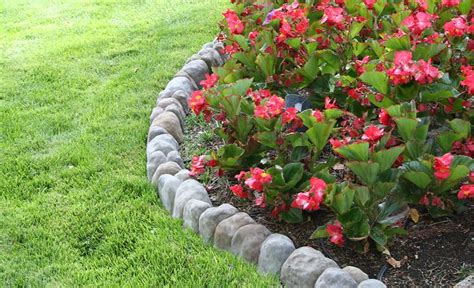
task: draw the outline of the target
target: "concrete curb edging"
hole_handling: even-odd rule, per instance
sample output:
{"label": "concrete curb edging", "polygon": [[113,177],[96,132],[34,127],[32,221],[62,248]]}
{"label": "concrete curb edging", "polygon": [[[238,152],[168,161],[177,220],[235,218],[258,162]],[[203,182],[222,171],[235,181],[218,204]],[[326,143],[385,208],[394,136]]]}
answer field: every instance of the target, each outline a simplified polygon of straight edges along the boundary
{"label": "concrete curb edging", "polygon": [[204,241],[219,249],[226,250],[257,265],[258,271],[264,274],[277,274],[285,287],[312,288],[334,287],[341,288],[384,288],[385,284],[375,279],[371,279],[362,271],[356,267],[348,266],[342,269],[332,260],[326,257],[319,251],[310,247],[301,247],[296,250],[292,241],[284,235],[271,233],[265,226],[258,224],[247,214],[239,211],[230,204],[224,204],[218,207],[213,207],[206,190],[203,185],[189,176],[189,170],[184,169],[184,164],[179,152],[179,144],[183,142],[184,118],[189,112],[188,101],[192,93],[200,88],[199,82],[204,79],[206,73],[210,73],[212,67],[221,66],[228,60],[223,51],[224,45],[220,42],[214,41],[204,45],[200,51],[192,56],[159,95],[155,107],[150,116],[150,125],[147,142],[147,175],[149,180],[155,187],[164,207],[169,211],[173,218],[180,218],[184,220],[184,228],[188,228],[200,234]]}

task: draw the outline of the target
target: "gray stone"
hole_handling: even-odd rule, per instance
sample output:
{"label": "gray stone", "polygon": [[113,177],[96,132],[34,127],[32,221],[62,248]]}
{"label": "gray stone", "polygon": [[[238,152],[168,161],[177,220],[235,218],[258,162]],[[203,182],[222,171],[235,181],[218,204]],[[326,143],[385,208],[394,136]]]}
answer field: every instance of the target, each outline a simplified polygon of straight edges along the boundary
{"label": "gray stone", "polygon": [[214,233],[217,226],[221,221],[233,215],[239,211],[236,208],[229,204],[223,204],[218,207],[214,207],[210,208],[204,212],[201,216],[199,220],[199,231],[202,238],[204,242],[212,244],[214,237]]}
{"label": "gray stone", "polygon": [[462,281],[458,283],[453,287],[455,288],[470,288],[474,287],[474,274],[473,274],[469,276]]}
{"label": "gray stone", "polygon": [[213,48],[214,44],[215,46],[214,40],[213,42],[209,42],[204,44],[202,47],[203,51],[204,49]]}
{"label": "gray stone", "polygon": [[258,261],[258,269],[261,273],[270,274],[275,274],[279,275],[283,264],[289,256],[295,249],[293,241],[286,236],[281,234],[276,233],[269,236],[263,243],[261,247],[260,254]]}
{"label": "gray stone", "polygon": [[206,210],[212,206],[209,203],[194,199],[190,199],[186,204],[183,211],[183,221],[184,219],[183,227],[188,228],[189,228],[197,233],[199,233],[199,219],[202,213]]}
{"label": "gray stone", "polygon": [[271,233],[266,227],[260,224],[250,224],[239,228],[232,239],[231,248],[231,252],[249,262],[256,264],[258,261],[262,244],[265,240]]}
{"label": "gray stone", "polygon": [[382,282],[378,280],[374,279],[370,279],[362,282],[356,287],[359,288],[386,288],[387,286]]}
{"label": "gray stone", "polygon": [[193,54],[191,57],[186,60],[185,64],[186,64],[193,61],[197,60],[201,60],[201,57],[197,54]]}
{"label": "gray stone", "polygon": [[149,180],[150,181],[151,181],[153,176],[156,171],[158,166],[166,162],[166,156],[160,151],[156,151],[148,155],[147,164],[147,176]]}
{"label": "gray stone", "polygon": [[178,188],[182,182],[174,176],[166,174],[159,177],[158,182],[157,188],[158,195],[164,207],[167,211],[172,212],[173,210],[175,195]]}
{"label": "gray stone", "polygon": [[148,137],[147,142],[149,142],[155,138],[156,136],[164,134],[169,134],[163,127],[157,126],[150,126],[148,133]]}
{"label": "gray stone", "polygon": [[331,267],[326,269],[317,280],[314,288],[331,288],[335,287],[340,288],[356,288],[358,283],[354,280],[349,273],[339,268],[335,268]]}
{"label": "gray stone", "polygon": [[189,111],[188,100],[189,99],[191,94],[186,94],[186,92],[182,90],[177,90],[179,91],[174,92],[172,96],[175,99],[179,101],[186,115],[187,114],[188,114],[190,110]]}
{"label": "gray stone", "polygon": [[176,91],[181,90],[186,92],[186,94],[191,94],[195,89],[191,80],[186,77],[182,76],[177,76],[172,79],[167,85],[164,91],[163,91],[159,94],[158,101],[159,101],[164,98],[168,98],[172,96]]}
{"label": "gray stone", "polygon": [[184,169],[180,171],[174,176],[176,177],[182,181],[185,181],[189,179],[191,179],[193,178],[189,175],[190,171],[186,169]]}
{"label": "gray stone", "polygon": [[164,128],[168,133],[172,135],[177,142],[180,143],[183,141],[183,132],[181,127],[181,123],[179,119],[173,112],[165,111],[156,117],[152,124],[154,126],[160,126]]}
{"label": "gray stone", "polygon": [[154,174],[151,181],[154,186],[157,186],[159,178],[163,175],[167,174],[172,175],[174,175],[181,170],[181,168],[177,163],[173,162],[166,162],[160,165],[159,165]]}
{"label": "gray stone", "polygon": [[166,157],[166,160],[169,161],[177,163],[181,168],[184,168],[184,163],[178,151],[170,151]]}
{"label": "gray stone", "polygon": [[157,106],[165,111],[169,111],[174,113],[182,120],[186,115],[183,108],[181,104],[177,99],[170,97],[171,98],[166,98],[159,100]]}
{"label": "gray stone", "polygon": [[320,252],[310,247],[302,247],[295,250],[284,263],[281,270],[281,280],[284,285],[289,288],[295,287],[304,288],[313,288],[319,276],[328,268],[333,267],[337,268],[339,266],[332,260],[327,258]]}
{"label": "gray stone", "polygon": [[210,72],[208,67],[205,61],[201,60],[195,60],[190,62],[183,66],[183,67],[177,75],[181,75],[181,73],[185,73],[190,76],[198,86],[200,82],[205,79],[205,74]]}
{"label": "gray stone", "polygon": [[191,179],[183,182],[179,187],[176,192],[172,217],[175,218],[183,218],[183,211],[185,206],[189,200],[193,199],[200,200],[207,203],[212,204],[210,200],[207,192],[205,188],[198,182],[195,180]]}
{"label": "gray stone", "polygon": [[222,220],[217,226],[215,230],[214,237],[214,247],[225,250],[231,251],[231,247],[232,239],[235,234],[240,227],[251,224],[255,224],[255,222],[248,214],[243,212],[239,212],[226,219]]}
{"label": "gray stone", "polygon": [[[173,104],[166,107],[165,111],[168,111],[173,113],[177,116],[180,121],[182,131],[184,131],[184,119],[186,115],[185,114],[183,109],[181,108],[181,104],[175,105],[177,104]],[[167,98],[170,99],[175,99],[173,98]]]}
{"label": "gray stone", "polygon": [[224,62],[219,52],[212,48],[202,49],[198,54],[204,62],[205,61],[209,68],[223,66]]}
{"label": "gray stone", "polygon": [[164,111],[164,109],[160,107],[155,107],[152,111],[151,115],[150,116],[150,123],[152,123],[155,118]]}
{"label": "gray stone", "polygon": [[177,151],[179,148],[178,142],[176,141],[172,135],[168,134],[161,134],[156,136],[148,143],[147,148],[147,155],[148,155],[156,151],[160,151],[164,153],[166,156],[169,152],[173,151]]}
{"label": "gray stone", "polygon": [[369,279],[368,275],[358,268],[353,266],[347,266],[342,269],[347,272],[348,272],[357,283],[361,283],[361,282]]}

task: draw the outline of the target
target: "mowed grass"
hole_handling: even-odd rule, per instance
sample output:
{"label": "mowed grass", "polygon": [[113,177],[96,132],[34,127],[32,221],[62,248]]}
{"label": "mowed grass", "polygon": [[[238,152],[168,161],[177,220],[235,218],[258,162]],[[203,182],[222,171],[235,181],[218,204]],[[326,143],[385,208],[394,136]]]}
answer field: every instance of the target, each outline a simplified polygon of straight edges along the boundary
{"label": "mowed grass", "polygon": [[5,0],[0,3],[0,287],[59,287],[71,286],[112,287],[266,287],[279,285],[276,279],[260,277],[254,267],[228,254],[203,245],[198,236],[181,228],[182,221],[171,219],[161,206],[153,188],[147,183],[145,165],[146,161],[145,148],[149,114],[160,91],[189,56],[214,37],[221,14],[228,4],[228,0],[88,1],[35,1]]}

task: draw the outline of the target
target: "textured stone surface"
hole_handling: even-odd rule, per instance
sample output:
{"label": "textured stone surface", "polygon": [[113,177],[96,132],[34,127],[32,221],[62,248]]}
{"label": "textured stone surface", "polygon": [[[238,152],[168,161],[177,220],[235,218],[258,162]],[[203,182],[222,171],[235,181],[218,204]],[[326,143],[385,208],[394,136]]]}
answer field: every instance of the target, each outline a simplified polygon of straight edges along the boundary
{"label": "textured stone surface", "polygon": [[359,283],[361,282],[369,279],[368,275],[358,268],[353,266],[347,266],[342,269],[347,272],[348,272],[357,283]]}
{"label": "textured stone surface", "polygon": [[183,218],[183,211],[185,206],[189,200],[193,199],[200,200],[207,203],[211,204],[208,194],[205,188],[200,183],[192,179],[190,179],[183,182],[179,187],[176,192],[174,204],[173,215],[172,213],[173,218]]}
{"label": "textured stone surface", "polygon": [[169,111],[175,113],[176,116],[182,121],[186,115],[184,109],[183,109],[181,104],[177,99],[170,97],[171,98],[166,98],[162,99],[158,102],[157,106],[158,110],[160,108],[165,110],[162,111]]}
{"label": "textured stone surface", "polygon": [[197,233],[199,233],[199,219],[202,213],[206,210],[212,206],[209,203],[194,199],[190,199],[186,204],[183,211],[183,221],[184,219],[183,227],[191,229]]}
{"label": "textured stone surface", "polygon": [[[165,110],[166,111],[174,113],[178,118],[180,121],[182,131],[184,131],[184,124],[183,126],[185,114],[183,109],[179,106],[175,104],[173,104],[168,106],[167,106]],[[167,98],[170,99],[175,99],[173,98]]]}
{"label": "textured stone surface", "polygon": [[193,178],[189,175],[190,171],[186,169],[182,169],[182,170],[178,172],[175,176],[176,177],[182,181],[183,181]]}
{"label": "textured stone surface", "polygon": [[180,70],[179,74],[184,72],[185,73],[191,77],[198,86],[200,82],[205,79],[205,74],[209,72],[209,68],[205,61],[201,60],[194,60],[184,65],[184,67]]}
{"label": "textured stone surface", "polygon": [[337,268],[339,266],[332,260],[327,258],[320,252],[310,247],[302,247],[295,250],[284,263],[281,270],[281,280],[284,285],[289,288],[295,287],[304,288],[313,288],[319,276],[328,268],[333,267]]}
{"label": "textured stone surface", "polygon": [[225,250],[230,251],[231,247],[232,239],[238,229],[245,225],[251,224],[255,224],[255,222],[248,214],[243,212],[239,212],[226,219],[222,220],[217,226],[215,230],[214,237],[214,247]]}
{"label": "textured stone surface", "polygon": [[286,236],[281,234],[275,233],[277,234],[271,234],[262,244],[258,261],[258,270],[263,273],[272,274],[280,274],[281,268],[283,264],[289,256],[295,249],[293,241]]}
{"label": "textured stone surface", "polygon": [[148,133],[147,143],[148,143],[154,139],[157,136],[165,134],[169,134],[163,127],[157,126],[150,126]]}
{"label": "textured stone surface", "polygon": [[340,288],[356,288],[358,283],[354,280],[349,273],[341,269],[332,267],[326,269],[317,280],[315,284],[314,288],[331,288],[335,287]]}
{"label": "textured stone surface", "polygon": [[155,107],[152,111],[152,112],[150,116],[150,123],[152,123],[155,118],[161,113],[165,110],[164,109],[160,107]]}
{"label": "textured stone surface", "polygon": [[454,288],[470,288],[474,287],[474,274],[469,276],[462,281],[455,285]]}
{"label": "textured stone surface", "polygon": [[181,168],[177,163],[173,162],[166,162],[160,165],[159,165],[154,174],[152,180],[152,185],[153,183],[156,187],[157,186],[159,178],[163,175],[167,174],[172,175],[174,175],[181,170]]}
{"label": "textured stone surface", "polygon": [[184,168],[184,163],[178,151],[170,151],[166,157],[166,160],[169,161],[177,163],[181,168]]}
{"label": "textured stone surface", "polygon": [[189,109],[188,102],[187,102],[191,94],[187,94],[186,92],[182,90],[175,91],[172,95],[173,98],[179,101],[183,109],[186,114],[189,113]]}
{"label": "textured stone surface", "polygon": [[147,145],[147,154],[150,154],[156,151],[160,151],[164,153],[166,156],[169,152],[173,151],[177,151],[179,148],[179,146],[176,140],[169,134],[162,134],[155,136]]}
{"label": "textured stone surface", "polygon": [[205,48],[198,53],[199,57],[207,64],[209,68],[214,67],[222,66],[224,63],[222,58],[218,51],[212,48]]}
{"label": "textured stone surface", "polygon": [[386,288],[387,286],[382,282],[378,280],[374,279],[370,279],[362,282],[356,287],[359,288]]}
{"label": "textured stone surface", "polygon": [[171,175],[166,174],[159,177],[158,182],[157,188],[158,196],[166,210],[170,212],[173,210],[175,196],[176,192],[182,181]]}
{"label": "textured stone surface", "polygon": [[170,134],[171,134],[178,143],[181,143],[183,139],[183,132],[181,126],[180,120],[179,119],[174,113],[169,111],[165,111],[156,117],[152,124],[154,126],[160,126],[164,128]]}
{"label": "textured stone surface", "polygon": [[147,176],[149,180],[150,181],[151,181],[154,174],[155,173],[158,166],[166,162],[166,156],[160,151],[156,151],[148,155],[147,164]]}
{"label": "textured stone surface", "polygon": [[223,204],[218,207],[213,207],[206,210],[201,216],[199,220],[199,232],[204,242],[212,244],[214,237],[214,233],[217,226],[221,221],[233,215],[239,211],[236,208],[229,204]]}
{"label": "textured stone surface", "polygon": [[235,234],[232,239],[231,248],[231,252],[249,262],[253,263],[257,263],[260,253],[261,245],[265,240],[271,233],[266,227],[260,224],[250,224],[239,228]]}
{"label": "textured stone surface", "polygon": [[172,96],[176,91],[181,90],[185,92],[186,94],[190,95],[195,89],[192,84],[190,80],[186,77],[174,77],[167,85],[164,91],[161,92],[158,98],[158,102],[159,101],[164,98],[168,98]]}

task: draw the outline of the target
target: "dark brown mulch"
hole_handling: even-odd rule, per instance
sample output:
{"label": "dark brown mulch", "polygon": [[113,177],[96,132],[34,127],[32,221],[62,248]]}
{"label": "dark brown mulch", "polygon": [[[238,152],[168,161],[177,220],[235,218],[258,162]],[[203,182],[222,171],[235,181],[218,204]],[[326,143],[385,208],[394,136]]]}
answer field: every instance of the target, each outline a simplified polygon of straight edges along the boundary
{"label": "dark brown mulch", "polygon": [[[382,281],[389,287],[451,287],[461,280],[474,272],[474,205],[471,204],[464,213],[447,218],[434,219],[425,213],[421,213],[421,219],[417,224],[408,222],[408,236],[396,240],[390,248],[390,252],[394,258],[402,261],[402,268],[389,268],[383,275]],[[326,240],[310,240],[310,236],[317,227],[324,224],[332,218],[331,214],[325,211],[307,214],[303,223],[293,224],[278,221],[272,217],[269,210],[257,207],[251,202],[239,199],[232,194],[228,188],[229,184],[226,179],[212,177],[207,187],[214,207],[224,203],[229,203],[248,214],[259,223],[265,225],[274,233],[284,234],[291,238],[297,247],[310,246],[322,251],[326,256],[332,258],[342,267],[350,265],[358,267],[368,274],[370,278],[376,278],[385,264],[385,257],[379,252],[372,250],[365,254],[360,254],[348,247],[339,248],[333,245]],[[187,127],[188,142],[199,146],[195,138],[201,132],[201,128],[197,125],[191,125]],[[183,153],[185,160],[190,161],[190,146],[185,145]],[[206,143],[207,149],[216,148],[220,143],[216,140]]]}

